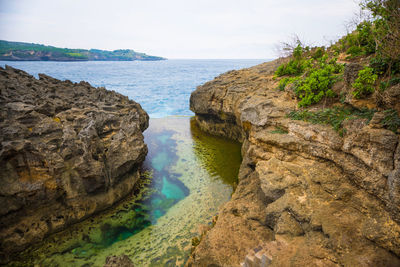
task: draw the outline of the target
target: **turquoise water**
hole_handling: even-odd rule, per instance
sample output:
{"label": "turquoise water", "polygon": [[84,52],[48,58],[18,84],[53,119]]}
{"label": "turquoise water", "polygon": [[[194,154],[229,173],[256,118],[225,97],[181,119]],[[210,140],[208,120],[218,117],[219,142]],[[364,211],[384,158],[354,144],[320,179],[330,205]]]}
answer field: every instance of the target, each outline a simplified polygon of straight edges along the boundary
{"label": "turquoise water", "polygon": [[193,120],[188,117],[166,117],[168,118],[151,119],[149,128],[144,135],[150,151],[144,163],[144,182],[136,189],[134,194],[110,209],[80,223],[74,225],[62,232],[51,236],[38,246],[22,253],[20,259],[14,266],[103,266],[107,256],[124,254],[129,256],[136,266],[183,266],[189,257],[191,249],[191,239],[199,235],[205,227],[210,225],[220,206],[229,200],[237,180],[238,171],[241,160],[239,143],[202,133]]}
{"label": "turquoise water", "polygon": [[199,85],[211,80],[220,74],[233,69],[239,69],[253,66],[266,61],[261,59],[253,59],[251,60],[176,60],[154,61],[100,62],[20,62],[0,61],[0,66],[4,67],[6,64],[24,70],[33,75],[37,76],[38,73],[43,73],[63,80],[67,79],[76,82],[83,80],[88,82],[97,87],[105,87],[110,90],[114,90],[125,95],[141,104],[144,109],[149,113],[150,117],[156,118],[160,118],[172,115],[194,115],[189,109],[189,101],[190,93]]}

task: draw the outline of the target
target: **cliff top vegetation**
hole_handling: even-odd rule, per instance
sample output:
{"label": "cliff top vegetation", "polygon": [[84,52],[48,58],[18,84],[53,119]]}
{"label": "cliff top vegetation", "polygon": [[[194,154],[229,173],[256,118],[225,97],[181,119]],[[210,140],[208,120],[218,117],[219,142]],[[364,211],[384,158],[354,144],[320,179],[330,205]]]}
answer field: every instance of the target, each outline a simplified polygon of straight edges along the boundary
{"label": "cliff top vegetation", "polygon": [[151,60],[163,60],[164,58],[155,56],[151,56],[144,53],[140,53],[130,49],[122,49],[111,51],[95,49],[85,50],[87,49],[78,49],[60,48],[52,46],[48,46],[39,44],[19,42],[12,42],[0,40],[0,60],[49,60],[56,61],[60,60],[69,61],[87,61],[92,60],[115,61]]}
{"label": "cliff top vegetation", "polygon": [[[305,46],[298,38],[292,47],[286,45],[286,50],[291,47],[291,53],[288,59],[278,67],[275,73],[275,79],[279,80],[278,89],[293,93],[298,100],[299,111],[295,111],[289,117],[296,119],[311,120],[317,122],[325,123],[332,120],[336,123],[334,127],[339,130],[341,122],[348,117],[367,109],[367,113],[372,114],[376,111],[383,111],[386,115],[385,119],[387,128],[396,132],[400,126],[399,112],[400,114],[400,2],[396,0],[361,0],[360,5],[363,14],[362,19],[356,26],[354,30],[329,47],[313,47]],[[314,109],[322,106],[323,113],[319,114],[315,113],[311,114],[305,108]],[[335,109],[323,110],[333,105]]]}

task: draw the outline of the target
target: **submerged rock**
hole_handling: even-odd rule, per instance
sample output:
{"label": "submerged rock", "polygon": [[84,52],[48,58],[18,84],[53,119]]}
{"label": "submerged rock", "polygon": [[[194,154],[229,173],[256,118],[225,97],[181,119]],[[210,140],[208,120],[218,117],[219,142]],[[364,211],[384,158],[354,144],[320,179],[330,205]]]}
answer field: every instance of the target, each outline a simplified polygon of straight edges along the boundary
{"label": "submerged rock", "polygon": [[272,61],[248,69],[228,72],[199,87],[192,93],[190,101],[192,111],[196,112],[196,120],[203,130],[242,141],[243,160],[239,174],[239,184],[231,200],[221,208],[216,225],[204,236],[192,255],[188,266],[383,266],[400,266],[400,152],[399,135],[374,124],[356,120],[346,121],[348,131],[342,137],[329,126],[291,120],[286,115],[298,106],[290,92],[276,90],[277,82],[271,78],[280,61]]}
{"label": "submerged rock", "polygon": [[106,265],[105,263],[104,267],[134,267],[134,265],[132,261],[130,260],[128,256],[124,255],[119,255],[121,256],[108,256],[106,259]]}
{"label": "submerged rock", "polygon": [[139,177],[139,168],[147,153],[147,147],[144,143],[142,133],[148,126],[148,115],[139,104],[118,93],[101,88],[95,88],[86,82],[74,83],[67,81],[61,81],[39,73],[39,80],[22,71],[7,66],[0,69],[0,200],[0,262],[7,262],[14,253],[21,251],[28,246],[38,242],[48,235],[64,228],[110,206],[130,193]]}

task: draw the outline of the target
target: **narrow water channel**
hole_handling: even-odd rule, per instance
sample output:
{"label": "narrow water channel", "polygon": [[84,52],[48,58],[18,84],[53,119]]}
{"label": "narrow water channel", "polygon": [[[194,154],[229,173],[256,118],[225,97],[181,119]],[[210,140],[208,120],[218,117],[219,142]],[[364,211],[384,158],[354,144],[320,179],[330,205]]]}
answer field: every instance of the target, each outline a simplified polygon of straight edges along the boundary
{"label": "narrow water channel", "polygon": [[144,165],[147,183],[143,184],[136,196],[132,196],[105,212],[73,226],[67,230],[49,237],[39,246],[21,254],[21,261],[13,264],[48,266],[104,266],[106,256],[124,254],[129,256],[136,266],[183,266],[189,257],[191,246],[191,239],[199,234],[200,229],[205,225],[210,224],[222,204],[229,200],[236,182],[240,161],[240,144],[235,142],[203,133],[189,117],[168,117],[160,119],[151,119],[149,128],[145,132],[145,141],[150,149]]}

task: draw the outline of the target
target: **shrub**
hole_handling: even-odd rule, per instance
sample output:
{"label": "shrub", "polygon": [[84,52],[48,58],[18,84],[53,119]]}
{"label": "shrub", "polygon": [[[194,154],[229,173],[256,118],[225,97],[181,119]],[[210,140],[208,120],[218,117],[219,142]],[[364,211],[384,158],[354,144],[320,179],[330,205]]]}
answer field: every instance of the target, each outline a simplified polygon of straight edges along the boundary
{"label": "shrub", "polygon": [[284,78],[283,78],[279,81],[278,88],[281,92],[282,91],[286,88],[287,85],[292,83],[297,84],[297,82],[302,78],[298,77],[286,77]]}
{"label": "shrub", "polygon": [[314,66],[300,82],[299,80],[295,87],[295,91],[296,95],[300,98],[299,105],[301,107],[305,107],[318,102],[325,97],[334,97],[335,93],[331,89],[333,84],[337,81],[338,75],[343,69],[343,65],[337,63],[335,59],[326,62],[328,56],[323,56],[319,62],[319,63]]}
{"label": "shrub", "polygon": [[382,75],[386,73],[389,67],[389,60],[387,59],[385,59],[379,56],[376,56],[370,59],[370,67],[374,69],[374,73],[378,75]]}
{"label": "shrub", "polygon": [[302,63],[302,61],[296,60],[292,60],[285,64],[280,65],[275,73],[276,76],[280,77],[286,75],[299,75],[303,73],[305,68],[304,67]]}
{"label": "shrub", "polygon": [[360,23],[357,27],[357,33],[358,31],[357,37],[359,45],[362,47],[363,53],[365,55],[369,55],[375,53],[376,43],[374,38],[373,27],[372,22],[368,21],[365,21]]}
{"label": "shrub", "polygon": [[364,21],[357,25],[356,31],[345,36],[342,40],[342,50],[349,54],[349,58],[354,58],[360,56],[369,55],[375,53],[376,46],[376,42],[374,38],[374,30],[375,28],[372,22],[368,21]]}
{"label": "shrub", "polygon": [[359,71],[358,76],[358,77],[352,85],[355,89],[353,92],[353,96],[356,98],[361,98],[374,92],[374,86],[378,76],[377,74],[374,74],[374,69],[373,69],[369,67],[365,67],[364,69]]}
{"label": "shrub", "polygon": [[[275,73],[276,76],[280,77],[286,75],[293,75],[296,77],[286,77],[280,80],[278,87],[279,90],[283,91],[287,85],[293,83],[296,96],[300,99],[298,106],[305,107],[318,102],[325,97],[334,97],[335,93],[331,90],[332,86],[337,80],[344,68],[342,64],[337,64],[337,58],[329,59],[328,55],[323,47],[317,48],[310,57],[309,59],[303,58],[303,50],[299,44],[294,50],[293,55],[293,59],[286,64],[280,65]],[[300,74],[304,74],[303,76],[299,77]]]}
{"label": "shrub", "polygon": [[311,63],[307,60],[303,59],[303,48],[299,43],[293,50],[292,54],[293,58],[288,63],[280,65],[277,69],[275,73],[276,76],[279,77],[286,75],[297,76],[303,74],[306,69],[310,64]]}
{"label": "shrub", "polygon": [[303,74],[306,69],[310,64],[311,63],[307,60],[299,59],[293,59],[295,60],[290,60],[288,63],[280,65],[275,73],[276,76],[279,77],[286,75],[290,75],[297,76]]}
{"label": "shrub", "polygon": [[363,55],[363,49],[361,47],[357,46],[352,46],[345,52],[350,55],[350,59],[351,58],[357,57]]}
{"label": "shrub", "polygon": [[[394,67],[395,73],[400,73],[400,1],[396,0],[363,0],[361,3],[361,7],[366,10],[370,11],[373,19],[372,21],[374,28],[373,33],[373,37],[376,43],[376,54],[387,61],[389,71],[390,70]],[[393,73],[390,71],[384,74],[389,76]]]}
{"label": "shrub", "polygon": [[379,55],[376,55],[376,56],[370,59],[370,67],[374,68],[374,73],[378,74],[378,76],[384,76],[386,73],[389,76],[393,75],[400,74],[400,58],[396,61],[392,61],[388,58],[385,58]]}
{"label": "shrub", "polygon": [[293,52],[293,56],[295,60],[301,60],[302,58],[303,53],[303,49],[301,45],[299,44],[294,48]]}
{"label": "shrub", "polygon": [[312,56],[313,59],[318,59],[322,57],[325,53],[325,48],[323,47],[318,47],[314,52]]}
{"label": "shrub", "polygon": [[296,95],[301,99],[299,103],[299,107],[305,107],[318,102],[325,96],[329,97],[333,97],[334,95],[333,91],[330,89],[334,82],[332,74],[332,67],[328,66],[322,69],[315,69],[310,72],[309,76],[305,78],[295,90]]}
{"label": "shrub", "polygon": [[331,52],[332,50],[335,56],[339,55],[340,51],[341,53],[341,49],[340,47],[336,45],[332,45],[330,48]]}
{"label": "shrub", "polygon": [[290,78],[286,77],[284,78],[279,81],[278,88],[280,91],[283,91],[288,83],[289,79]]}

